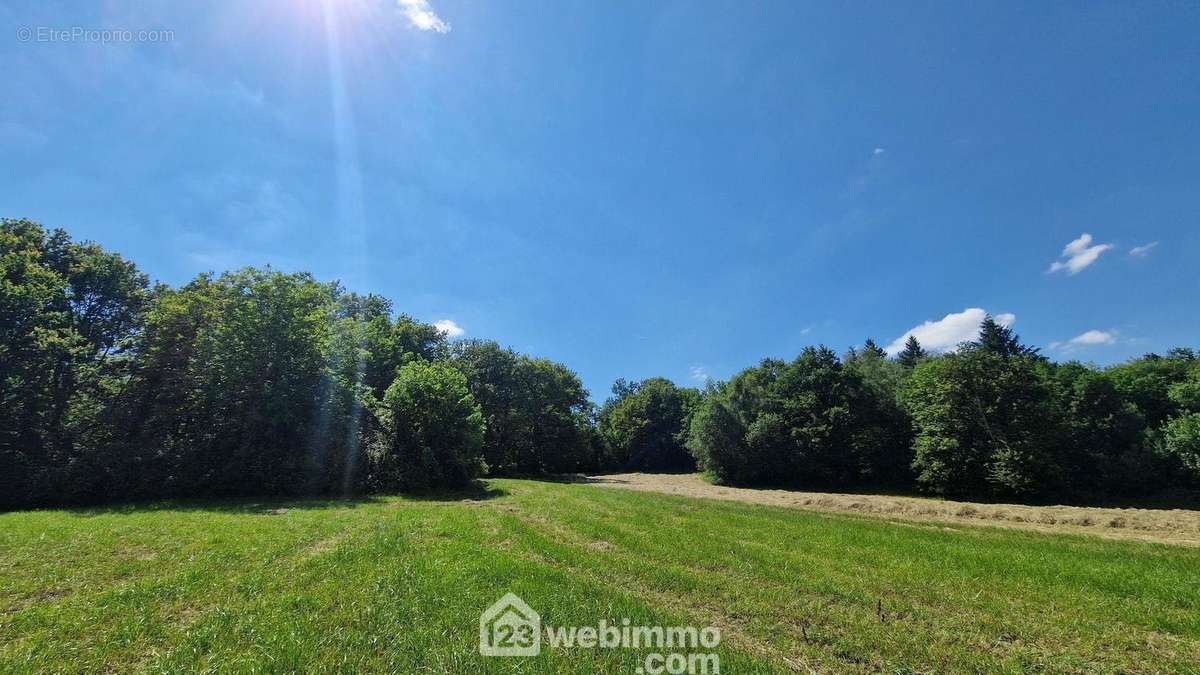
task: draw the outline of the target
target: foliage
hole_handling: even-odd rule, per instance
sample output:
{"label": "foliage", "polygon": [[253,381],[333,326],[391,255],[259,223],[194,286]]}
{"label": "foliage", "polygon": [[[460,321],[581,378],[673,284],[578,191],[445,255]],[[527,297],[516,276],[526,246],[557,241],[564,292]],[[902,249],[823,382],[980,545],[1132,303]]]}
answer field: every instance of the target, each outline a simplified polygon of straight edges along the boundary
{"label": "foliage", "polygon": [[844,361],[847,373],[858,378],[869,394],[859,405],[867,408],[860,412],[860,417],[873,418],[875,423],[857,425],[853,443],[864,457],[864,479],[876,485],[897,488],[908,487],[912,481],[912,422],[900,404],[898,393],[911,371],[899,360],[887,359],[885,351],[877,349],[869,338],[861,351],[851,350]]}
{"label": "foliage", "polygon": [[356,396],[362,326],[351,321],[338,321],[337,286],[316,282],[310,275],[246,269],[215,278],[203,275],[178,291],[164,290],[149,315],[143,342],[144,359],[138,365],[131,388],[127,456],[143,466],[124,472],[153,478],[145,487],[152,493],[199,495],[228,494],[309,494],[353,491],[361,480],[362,454],[357,422],[361,405]]}
{"label": "foliage", "polygon": [[564,473],[605,469],[691,470],[693,461],[720,482],[819,486],[834,489],[915,489],[963,497],[1084,500],[1123,499],[1197,484],[1196,415],[1200,414],[1200,359],[1193,349],[1179,348],[1102,369],[1077,363],[1054,364],[989,316],[981,323],[979,336],[948,355],[932,356],[912,336],[894,360],[871,339],[839,359],[829,349],[808,347],[790,362],[769,358],[702,393],[659,378],[613,384],[613,396],[597,410],[577,374],[561,364],[475,339],[450,343],[435,327],[395,312],[387,298],[355,293],[305,274],[253,268],[196,278],[182,287],[155,286],[131,263],[100,247],[26,220],[2,220],[0,235],[0,507],[215,495],[352,495],[368,488],[391,490],[463,483],[486,466],[496,475]]}
{"label": "foliage", "polygon": [[965,350],[917,365],[900,396],[916,430],[914,467],[919,486],[935,494],[964,497],[1043,497],[1063,482],[1062,467],[1057,452],[1061,446],[1060,421],[1055,409],[1051,389],[1039,378],[1038,360],[1019,351],[1007,352],[983,348]]}
{"label": "foliage", "polygon": [[626,470],[673,471],[690,471],[695,469],[695,461],[685,446],[693,412],[701,400],[701,393],[697,389],[677,387],[666,378],[653,378],[631,384],[619,379],[613,388],[613,395],[600,410],[597,419],[599,433],[605,445],[607,468]]}
{"label": "foliage", "polygon": [[854,369],[846,368],[830,349],[809,347],[791,362],[768,359],[734,377],[728,384],[712,390],[693,419],[689,445],[703,469],[722,482],[750,484],[791,484],[825,486],[858,486],[885,483],[894,478],[896,446],[878,395]]}
{"label": "foliage", "polygon": [[965,345],[965,349],[973,349],[980,350],[1003,356],[1021,356],[1032,357],[1038,355],[1039,349],[1021,344],[1019,337],[1008,327],[997,322],[989,315],[981,322],[979,335],[976,340]]}
{"label": "foliage", "polygon": [[1197,360],[1186,351],[1181,354],[1162,356],[1153,353],[1114,367],[1107,370],[1121,396],[1134,404],[1145,419],[1148,426],[1158,429],[1167,419],[1180,412],[1180,401],[1172,397],[1172,388],[1178,385],[1185,385],[1175,390],[1177,398],[1186,399],[1188,378],[1199,366]]}
{"label": "foliage", "polygon": [[902,366],[908,369],[912,369],[921,361],[929,357],[929,354],[923,348],[915,336],[909,335],[905,343],[904,349],[897,355],[897,362]]}
{"label": "foliage", "polygon": [[372,444],[370,456],[372,487],[386,491],[464,485],[485,471],[482,453],[484,422],[479,406],[469,392],[466,377],[448,364],[416,360],[400,367],[377,412],[380,422],[380,432]]}
{"label": "foliage", "polygon": [[451,350],[451,363],[466,375],[471,393],[480,406],[487,426],[482,448],[487,464],[499,475],[576,472],[591,465],[595,452],[589,428],[591,408],[587,391],[576,374],[564,366],[547,359],[532,358],[502,347],[493,341],[465,340],[454,344]]}
{"label": "foliage", "polygon": [[1167,450],[1180,459],[1189,470],[1200,476],[1200,413],[1190,413],[1169,420],[1165,429],[1165,445]]}
{"label": "foliage", "polygon": [[1080,499],[1135,495],[1153,491],[1169,479],[1170,466],[1154,448],[1153,440],[1148,433],[1143,415],[1133,403],[1125,399],[1118,390],[1110,373],[1072,362],[1048,369],[1045,374],[1058,389],[1057,394],[1065,427],[1062,457],[1065,475],[1069,477],[1068,490]]}
{"label": "foliage", "polygon": [[106,423],[121,393],[135,354],[133,342],[140,328],[148,295],[148,279],[134,264],[91,243],[74,242],[62,229],[49,232],[30,220],[0,220],[0,411],[0,506],[86,499],[96,491],[104,460],[94,449],[107,443],[112,430]]}

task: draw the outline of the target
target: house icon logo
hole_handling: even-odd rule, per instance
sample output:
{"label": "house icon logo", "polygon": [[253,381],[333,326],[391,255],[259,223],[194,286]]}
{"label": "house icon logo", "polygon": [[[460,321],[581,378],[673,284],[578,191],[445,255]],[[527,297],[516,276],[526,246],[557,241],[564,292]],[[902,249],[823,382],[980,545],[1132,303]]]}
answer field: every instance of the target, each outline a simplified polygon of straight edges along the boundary
{"label": "house icon logo", "polygon": [[482,613],[479,623],[479,645],[480,653],[485,656],[535,656],[540,653],[541,643],[541,624],[540,615],[526,604],[519,596],[509,592]]}

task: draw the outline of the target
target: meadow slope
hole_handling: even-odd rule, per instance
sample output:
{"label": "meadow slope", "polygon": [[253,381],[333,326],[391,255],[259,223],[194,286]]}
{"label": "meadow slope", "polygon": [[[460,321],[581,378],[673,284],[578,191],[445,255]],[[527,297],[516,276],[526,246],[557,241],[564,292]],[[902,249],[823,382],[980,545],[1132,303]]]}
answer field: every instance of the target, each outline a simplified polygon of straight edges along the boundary
{"label": "meadow slope", "polygon": [[477,650],[479,613],[508,590],[522,596],[550,625],[586,625],[629,618],[636,624],[713,624],[722,628],[721,672],[1007,671],[1092,672],[1196,672],[1200,663],[1200,550],[1181,546],[959,525],[896,524],[879,519],[559,483],[494,479],[485,493],[424,498],[392,497],[357,501],[219,502],[0,514],[0,672],[203,671],[594,672],[635,672],[642,654],[624,650],[546,649],[535,659],[481,657]]}

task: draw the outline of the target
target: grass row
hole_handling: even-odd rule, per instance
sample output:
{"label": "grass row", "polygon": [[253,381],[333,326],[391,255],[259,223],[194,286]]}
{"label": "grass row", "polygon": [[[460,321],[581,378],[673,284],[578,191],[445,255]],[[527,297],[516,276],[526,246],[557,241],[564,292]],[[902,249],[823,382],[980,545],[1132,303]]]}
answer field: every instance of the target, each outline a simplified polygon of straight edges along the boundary
{"label": "grass row", "polygon": [[639,625],[713,624],[722,628],[721,672],[858,671],[1200,672],[1200,551],[1183,547],[983,528],[919,525],[557,483],[497,479],[490,495],[431,499],[393,498],[348,502],[169,504],[152,507],[0,514],[0,671],[178,671],[634,672],[644,653],[618,649],[546,649],[536,658],[486,658],[477,653],[479,613],[508,590],[523,597],[549,625],[593,625],[627,618]]}

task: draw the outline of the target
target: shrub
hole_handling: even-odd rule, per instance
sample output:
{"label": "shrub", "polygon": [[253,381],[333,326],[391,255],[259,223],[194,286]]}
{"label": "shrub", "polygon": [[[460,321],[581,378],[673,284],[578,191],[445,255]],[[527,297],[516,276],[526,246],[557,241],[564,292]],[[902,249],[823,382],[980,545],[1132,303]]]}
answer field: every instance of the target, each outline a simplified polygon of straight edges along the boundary
{"label": "shrub", "polygon": [[372,487],[383,491],[462,486],[482,474],[486,468],[482,456],[484,425],[482,413],[468,389],[465,376],[445,363],[414,361],[400,367],[377,412],[380,429],[372,444],[370,454]]}

